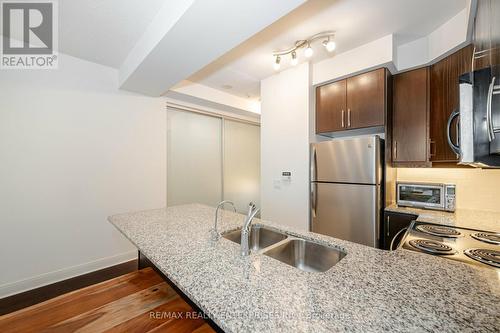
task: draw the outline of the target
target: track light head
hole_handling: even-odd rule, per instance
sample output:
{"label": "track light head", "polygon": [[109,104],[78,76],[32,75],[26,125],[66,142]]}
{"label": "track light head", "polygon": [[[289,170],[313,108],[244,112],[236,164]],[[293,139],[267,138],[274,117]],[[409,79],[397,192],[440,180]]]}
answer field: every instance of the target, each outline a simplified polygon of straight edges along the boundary
{"label": "track light head", "polygon": [[276,56],[276,59],[274,64],[273,65],[273,66],[276,71],[280,69],[280,64],[281,60],[280,56]]}
{"label": "track light head", "polygon": [[292,66],[296,66],[298,63],[297,55],[295,51],[294,50],[291,54],[292,58],[291,60],[291,64]]}
{"label": "track light head", "polygon": [[308,45],[304,52],[305,57],[308,58],[312,57],[312,56],[314,52],[310,45],[310,43],[308,43]]}
{"label": "track light head", "polygon": [[328,39],[323,42],[323,44],[328,52],[332,52],[334,51],[336,47],[336,43],[328,37]]}

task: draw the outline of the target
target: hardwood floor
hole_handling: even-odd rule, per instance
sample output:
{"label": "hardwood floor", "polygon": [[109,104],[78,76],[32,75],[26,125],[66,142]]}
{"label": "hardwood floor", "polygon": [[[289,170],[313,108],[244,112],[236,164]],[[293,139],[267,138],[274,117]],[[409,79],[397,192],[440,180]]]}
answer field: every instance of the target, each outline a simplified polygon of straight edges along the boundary
{"label": "hardwood floor", "polygon": [[138,263],[137,259],[130,261],[78,276],[37,288],[24,292],[0,299],[0,316],[43,302],[70,292],[115,278],[131,272],[137,271]]}
{"label": "hardwood floor", "polygon": [[93,332],[180,332],[208,333],[214,331],[202,317],[187,303],[151,268],[147,268],[75,291],[0,317],[0,333],[28,332]]}

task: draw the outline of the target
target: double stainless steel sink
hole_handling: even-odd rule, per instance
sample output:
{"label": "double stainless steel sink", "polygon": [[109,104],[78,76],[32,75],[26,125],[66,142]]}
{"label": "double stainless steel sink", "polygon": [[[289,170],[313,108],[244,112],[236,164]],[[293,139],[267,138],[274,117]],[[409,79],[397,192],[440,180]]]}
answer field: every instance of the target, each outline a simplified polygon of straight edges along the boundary
{"label": "double stainless steel sink", "polygon": [[[287,235],[264,227],[256,226],[252,226],[250,230],[249,247],[251,251],[259,251],[283,240],[287,238]],[[225,238],[239,244],[241,243],[241,229],[221,235]]]}
{"label": "double stainless steel sink", "polygon": [[[346,254],[342,251],[300,238],[290,236],[284,233],[261,226],[256,225],[251,227],[249,246],[252,252],[258,252],[304,271],[311,272],[324,272],[332,267],[343,258]],[[241,243],[241,230],[235,230],[223,234],[222,236],[227,239],[236,243]]]}

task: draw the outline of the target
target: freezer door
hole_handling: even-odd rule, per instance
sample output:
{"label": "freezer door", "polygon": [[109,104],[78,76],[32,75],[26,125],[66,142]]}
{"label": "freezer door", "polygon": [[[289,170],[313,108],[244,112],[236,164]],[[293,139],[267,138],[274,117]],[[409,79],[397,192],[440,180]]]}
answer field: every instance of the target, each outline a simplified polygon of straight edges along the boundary
{"label": "freezer door", "polygon": [[380,186],[327,183],[311,183],[312,194],[311,213],[311,230],[317,233],[374,247],[377,247],[378,243],[380,211]]}
{"label": "freezer door", "polygon": [[377,136],[348,139],[340,139],[312,144],[311,151],[311,181],[336,182],[352,183],[371,184],[380,184],[381,172],[381,151],[380,138]]}

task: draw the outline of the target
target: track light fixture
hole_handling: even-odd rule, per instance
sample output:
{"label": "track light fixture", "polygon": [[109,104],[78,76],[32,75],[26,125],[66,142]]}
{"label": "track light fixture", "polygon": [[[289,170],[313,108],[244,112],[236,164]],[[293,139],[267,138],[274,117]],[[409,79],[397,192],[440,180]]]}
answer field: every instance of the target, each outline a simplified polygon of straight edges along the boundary
{"label": "track light fixture", "polygon": [[311,46],[313,42],[319,39],[323,39],[322,43],[325,48],[328,52],[333,52],[336,47],[336,43],[332,40],[335,36],[335,31],[326,31],[314,35],[308,38],[303,40],[299,40],[295,42],[294,46],[284,50],[274,51],[273,55],[275,58],[274,67],[275,71],[280,69],[281,56],[291,54],[291,59],[290,63],[294,66],[298,64],[297,51],[298,49],[305,48],[304,52],[304,56],[308,58],[312,57],[314,51]]}

